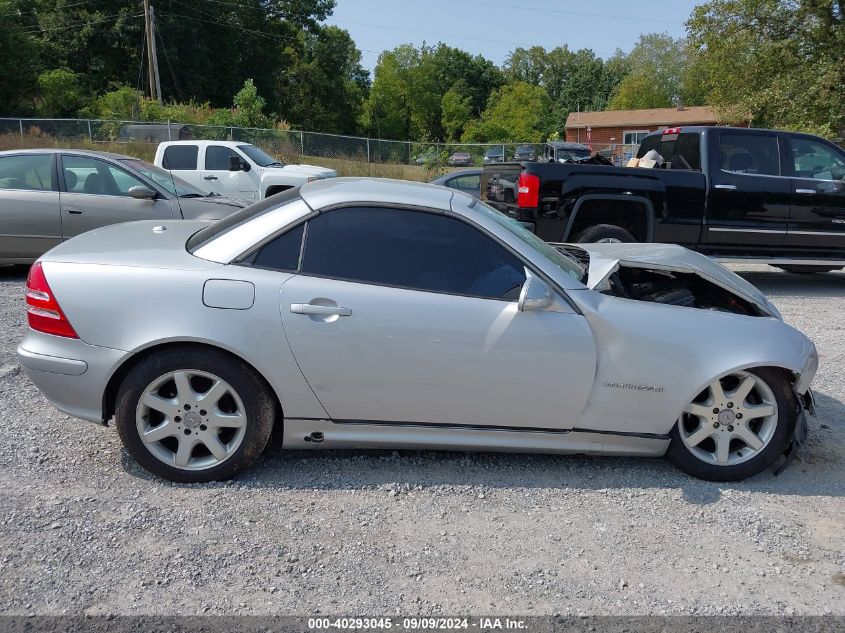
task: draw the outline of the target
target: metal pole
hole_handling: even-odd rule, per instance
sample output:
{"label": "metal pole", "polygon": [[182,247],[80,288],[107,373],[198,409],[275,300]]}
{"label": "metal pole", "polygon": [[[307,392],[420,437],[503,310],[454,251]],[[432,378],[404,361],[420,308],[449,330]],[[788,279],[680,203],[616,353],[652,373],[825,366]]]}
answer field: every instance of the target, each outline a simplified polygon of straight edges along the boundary
{"label": "metal pole", "polygon": [[371,162],[370,157],[370,140],[371,139],[367,138],[367,162],[369,163]]}
{"label": "metal pole", "polygon": [[21,138],[22,137],[24,136],[24,132],[22,119],[19,119],[19,124]]}
{"label": "metal pole", "polygon": [[90,118],[87,122],[89,137],[89,141],[93,143],[93,138],[91,125],[91,121]]}
{"label": "metal pole", "polygon": [[156,93],[156,97],[159,103],[163,103],[161,90],[159,69],[157,57],[155,34],[155,21],[154,10],[152,6],[150,6],[150,20],[152,55],[155,78]]}
{"label": "metal pole", "polygon": [[150,18],[151,14],[149,0],[143,0],[145,23],[145,30],[147,46],[148,78],[149,91],[151,99],[156,99],[155,86],[153,54],[153,37]]}
{"label": "metal pole", "polygon": [[168,137],[168,141],[170,141],[172,140],[171,129],[171,122],[168,118],[167,125]]}
{"label": "metal pole", "polygon": [[304,155],[304,134],[301,130],[300,133],[300,143],[301,149],[300,156]]}

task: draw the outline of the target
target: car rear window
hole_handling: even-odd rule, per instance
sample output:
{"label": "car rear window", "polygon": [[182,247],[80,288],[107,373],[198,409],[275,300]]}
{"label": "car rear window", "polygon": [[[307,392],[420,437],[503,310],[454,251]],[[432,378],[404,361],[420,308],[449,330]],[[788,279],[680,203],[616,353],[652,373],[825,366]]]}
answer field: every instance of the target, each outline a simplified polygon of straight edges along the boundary
{"label": "car rear window", "polygon": [[204,228],[192,235],[186,244],[187,249],[191,254],[207,243],[225,233],[257,217],[300,198],[300,187],[296,187],[269,197],[232,214]]}
{"label": "car rear window", "polygon": [[162,165],[165,169],[176,170],[197,170],[198,146],[194,145],[172,145],[165,148],[162,161]]}

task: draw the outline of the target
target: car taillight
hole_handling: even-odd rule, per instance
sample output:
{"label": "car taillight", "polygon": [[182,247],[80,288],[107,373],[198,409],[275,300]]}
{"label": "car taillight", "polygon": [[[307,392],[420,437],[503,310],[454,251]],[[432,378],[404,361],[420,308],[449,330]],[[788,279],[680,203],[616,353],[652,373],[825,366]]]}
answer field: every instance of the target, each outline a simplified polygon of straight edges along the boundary
{"label": "car taillight", "polygon": [[48,284],[40,262],[36,262],[30,269],[27,280],[26,289],[27,316],[29,327],[40,332],[70,338],[78,338],[77,334],[62,311]]}
{"label": "car taillight", "polygon": [[534,208],[539,207],[539,198],[540,180],[537,175],[526,173],[520,173],[518,180],[518,188],[517,207]]}

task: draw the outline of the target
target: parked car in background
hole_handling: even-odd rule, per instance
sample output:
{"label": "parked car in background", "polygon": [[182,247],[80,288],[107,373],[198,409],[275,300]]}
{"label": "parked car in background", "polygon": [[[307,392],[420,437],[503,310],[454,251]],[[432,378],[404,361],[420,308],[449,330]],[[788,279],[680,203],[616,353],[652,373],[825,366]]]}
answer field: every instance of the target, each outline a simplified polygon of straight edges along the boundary
{"label": "parked car in background", "polygon": [[284,448],[310,450],[341,448],[488,450],[667,457],[692,476],[719,481],[747,478],[777,462],[805,437],[818,356],[811,340],[784,322],[776,309],[757,288],[708,258],[673,245],[595,245],[554,248],[472,196],[425,184],[379,179],[316,181],[252,206],[211,226],[196,222],[139,222],[104,228],[61,244],[30,269],[26,295],[29,328],[16,356],[33,383],[63,412],[102,425],[112,418],[125,450],[150,473],[179,482],[198,482],[228,478],[253,463],[264,451],[275,425]]}
{"label": "parked car in background", "polygon": [[499,163],[504,162],[505,158],[505,151],[503,146],[496,146],[488,149],[485,153],[483,159],[483,164],[494,163]]}
{"label": "parked car in background", "polygon": [[157,166],[167,169],[196,186],[224,195],[253,200],[258,200],[314,180],[338,176],[333,169],[308,165],[284,164],[252,144],[228,141],[194,141],[165,142],[158,145],[154,161]]}
{"label": "parked car in background", "polygon": [[586,145],[578,143],[559,141],[550,141],[543,146],[543,155],[541,160],[544,162],[562,162],[589,158],[591,154],[590,148]]}
{"label": "parked car in background", "polygon": [[109,224],[137,220],[162,219],[220,219],[245,206],[245,201],[212,195],[145,161],[125,155],[80,150],[34,149],[0,152],[0,263],[30,263],[42,254],[70,237]]}
{"label": "parked car in background", "polygon": [[480,181],[482,169],[467,169],[465,170],[458,170],[439,177],[431,181],[431,184],[435,184],[452,188],[469,194],[477,198],[480,198]]}
{"label": "parked car in background", "polygon": [[[583,164],[513,163],[485,166],[482,178],[482,198],[533,229],[540,238],[552,242],[659,242],[679,244],[724,261],[751,261],[770,264],[791,272],[823,272],[845,267],[845,151],[820,137],[792,132],[724,127],[684,127],[668,129],[648,135],[637,151],[640,159],[653,149],[664,159],[655,168],[633,168]],[[498,183],[518,181],[517,200],[507,199]]]}
{"label": "parked car in background", "polygon": [[532,145],[520,145],[515,148],[514,155],[514,161],[532,161],[536,160],[536,148]]}
{"label": "parked car in background", "polygon": [[451,154],[448,161],[449,165],[456,166],[470,166],[474,164],[472,156],[469,152],[455,152]]}

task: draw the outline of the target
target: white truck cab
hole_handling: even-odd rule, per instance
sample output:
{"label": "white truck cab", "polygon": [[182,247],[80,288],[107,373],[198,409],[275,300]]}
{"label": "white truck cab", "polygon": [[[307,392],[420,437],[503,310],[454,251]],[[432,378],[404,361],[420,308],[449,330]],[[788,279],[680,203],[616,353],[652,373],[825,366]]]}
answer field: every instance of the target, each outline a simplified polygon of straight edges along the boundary
{"label": "white truck cab", "polygon": [[337,171],[317,166],[283,164],[256,146],[245,142],[192,140],[162,142],[158,146],[154,161],[155,165],[169,170],[175,175],[204,190],[235,198],[258,200],[314,180],[336,177]]}

